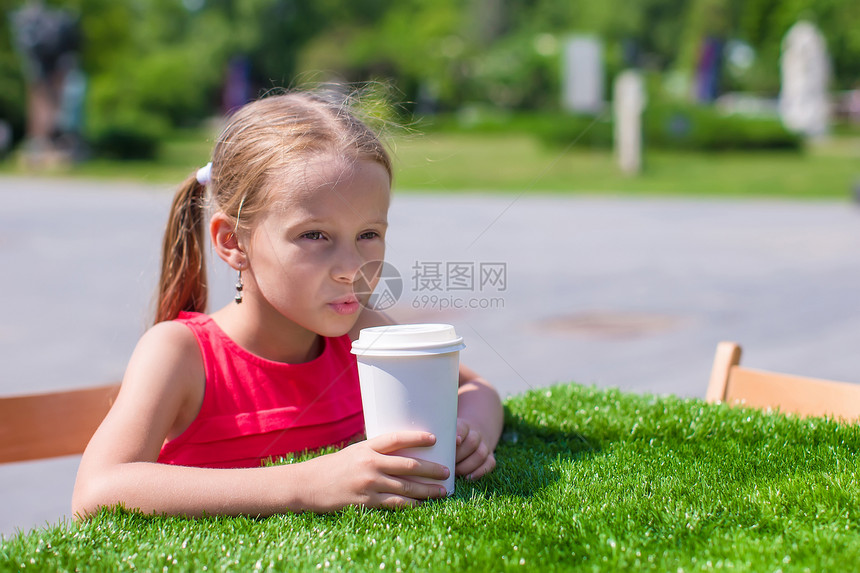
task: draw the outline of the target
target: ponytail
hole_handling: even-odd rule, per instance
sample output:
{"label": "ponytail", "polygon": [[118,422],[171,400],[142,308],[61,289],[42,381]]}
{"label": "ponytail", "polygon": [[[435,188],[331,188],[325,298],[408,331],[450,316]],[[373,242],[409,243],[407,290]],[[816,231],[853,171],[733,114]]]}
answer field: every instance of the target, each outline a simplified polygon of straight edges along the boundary
{"label": "ponytail", "polygon": [[205,186],[198,182],[196,177],[193,173],[179,188],[174,198],[163,241],[161,266],[155,323],[175,319],[182,311],[205,312],[207,301],[207,291],[204,242],[204,202]]}

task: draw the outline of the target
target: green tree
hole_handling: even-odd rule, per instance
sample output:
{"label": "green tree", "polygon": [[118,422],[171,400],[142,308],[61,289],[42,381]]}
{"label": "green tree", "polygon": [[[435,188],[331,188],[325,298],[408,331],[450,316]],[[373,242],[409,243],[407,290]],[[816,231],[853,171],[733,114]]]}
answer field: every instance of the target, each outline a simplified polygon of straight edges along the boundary
{"label": "green tree", "polygon": [[0,0],[0,11],[6,16],[0,27],[0,120],[6,121],[13,130],[16,139],[23,135],[26,115],[26,89],[21,62],[13,47],[12,34],[12,27],[9,18],[13,10],[17,8],[19,3],[11,0]]}
{"label": "green tree", "polygon": [[[779,55],[783,34],[802,17],[819,25],[830,48],[837,88],[852,88],[860,77],[860,2],[849,0],[567,0],[314,0],[47,0],[79,14],[84,37],[82,64],[89,78],[88,119],[95,136],[109,129],[141,130],[154,138],[160,127],[195,123],[219,110],[220,91],[228,61],[237,54],[248,58],[257,91],[332,78],[358,82],[377,79],[392,82],[406,100],[419,103],[432,102],[444,109],[455,109],[466,103],[484,103],[514,109],[549,108],[557,105],[560,77],[560,49],[567,34],[584,32],[598,35],[604,42],[608,79],[626,66],[639,65],[656,72],[681,69],[691,75],[702,39],[708,35],[746,41],[756,52],[755,64],[746,73],[729,78],[731,88],[775,94],[779,87]],[[11,46],[9,23],[0,30],[0,115],[19,129],[23,127],[25,91],[21,65]],[[24,4],[24,0],[0,0],[5,14]]]}

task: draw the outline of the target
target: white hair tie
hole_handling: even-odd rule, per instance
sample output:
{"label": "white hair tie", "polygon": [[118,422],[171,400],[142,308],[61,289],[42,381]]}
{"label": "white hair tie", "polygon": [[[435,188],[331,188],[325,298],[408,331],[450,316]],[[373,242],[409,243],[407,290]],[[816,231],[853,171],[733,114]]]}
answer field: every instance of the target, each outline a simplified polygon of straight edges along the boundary
{"label": "white hair tie", "polygon": [[202,185],[207,185],[211,180],[211,173],[212,163],[210,162],[203,167],[197,170],[196,177],[197,181]]}

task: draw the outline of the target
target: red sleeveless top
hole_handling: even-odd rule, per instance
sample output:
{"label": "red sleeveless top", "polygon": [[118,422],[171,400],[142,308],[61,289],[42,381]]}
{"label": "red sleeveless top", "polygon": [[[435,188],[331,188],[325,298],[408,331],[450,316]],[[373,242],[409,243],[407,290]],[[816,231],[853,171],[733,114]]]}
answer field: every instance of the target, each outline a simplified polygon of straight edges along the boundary
{"label": "red sleeveless top", "polygon": [[343,443],[365,431],[355,356],[350,353],[351,343],[347,335],[337,338],[324,338],[324,349],[320,356],[308,363],[290,364],[271,361],[253,354],[242,348],[226,335],[208,315],[197,313],[183,313],[176,320],[188,326],[197,339],[203,359],[205,374],[205,393],[201,408],[196,418],[181,435],[163,445],[157,461],[168,464],[220,468],[259,467],[266,458]]}

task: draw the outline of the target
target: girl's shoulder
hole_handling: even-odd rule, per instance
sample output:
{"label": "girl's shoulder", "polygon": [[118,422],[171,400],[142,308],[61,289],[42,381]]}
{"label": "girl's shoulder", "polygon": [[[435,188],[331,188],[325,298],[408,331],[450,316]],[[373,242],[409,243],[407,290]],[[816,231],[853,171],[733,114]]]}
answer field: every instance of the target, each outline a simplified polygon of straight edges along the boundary
{"label": "girl's shoulder", "polygon": [[204,380],[203,362],[196,337],[190,328],[178,321],[165,321],[156,324],[146,331],[139,341],[132,355],[126,374],[126,378],[144,378],[147,386],[151,391],[160,387],[167,392],[175,391],[181,388],[192,389]]}
{"label": "girl's shoulder", "polygon": [[[116,435],[125,436],[131,444],[144,444],[144,449],[152,455],[146,457],[146,461],[154,461],[164,440],[179,434],[194,419],[202,401],[205,389],[205,377],[202,358],[192,331],[180,322],[166,321],[153,326],[143,334],[133,352],[125,373],[117,399],[106,421]],[[133,450],[133,459],[142,459],[139,450]]]}
{"label": "girl's shoulder", "polygon": [[192,330],[181,321],[164,321],[156,324],[146,331],[139,341],[138,346],[142,345],[147,349],[168,353],[168,355],[182,354],[197,350],[197,342]]}

